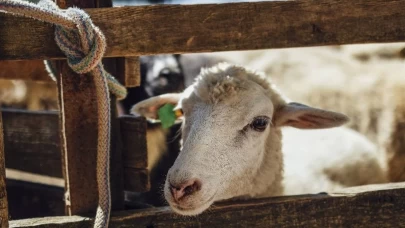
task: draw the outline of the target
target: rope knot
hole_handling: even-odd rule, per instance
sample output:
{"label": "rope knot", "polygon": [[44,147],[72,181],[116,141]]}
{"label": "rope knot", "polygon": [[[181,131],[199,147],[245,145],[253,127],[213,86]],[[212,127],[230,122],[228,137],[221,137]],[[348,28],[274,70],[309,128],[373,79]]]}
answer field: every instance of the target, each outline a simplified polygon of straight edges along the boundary
{"label": "rope knot", "polygon": [[89,72],[95,68],[99,63],[100,65],[106,46],[105,37],[98,28],[92,22],[89,16],[84,11],[77,8],[68,8],[65,12],[73,21],[76,25],[76,29],[70,29],[57,25],[55,32],[55,40],[60,48],[67,57],[69,66],[76,72],[80,74],[84,74]]}
{"label": "rope knot", "polygon": [[[93,227],[100,228],[108,227],[111,207],[110,178],[109,174],[110,144],[110,125],[111,121],[110,112],[110,96],[108,89],[119,99],[125,98],[127,91],[112,75],[105,71],[101,62],[106,46],[105,38],[101,31],[92,22],[87,14],[82,10],[75,8],[70,8],[65,11],[60,9],[52,0],[40,0],[38,4],[34,4],[26,1],[12,0],[0,0],[0,12],[5,12],[28,17],[54,24],[55,26],[55,40],[58,46],[67,57],[69,66],[76,72],[82,74],[89,73],[93,76],[96,92],[98,110],[97,114],[98,118],[97,167],[97,179],[99,195],[99,203]],[[61,114],[64,115],[62,108]]]}

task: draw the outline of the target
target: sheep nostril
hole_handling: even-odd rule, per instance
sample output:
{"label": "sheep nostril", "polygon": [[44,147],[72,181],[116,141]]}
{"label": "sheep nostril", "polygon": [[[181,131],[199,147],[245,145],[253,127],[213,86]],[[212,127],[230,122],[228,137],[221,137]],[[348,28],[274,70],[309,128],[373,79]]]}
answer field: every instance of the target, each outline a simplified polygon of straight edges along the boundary
{"label": "sheep nostril", "polygon": [[191,181],[188,183],[192,183],[190,184],[184,188],[184,195],[187,196],[185,195],[190,195],[194,193],[195,192],[199,191],[201,188],[201,182],[198,180],[196,179]]}
{"label": "sheep nostril", "polygon": [[193,194],[201,189],[201,181],[200,181],[197,179],[194,179],[186,181],[183,183],[178,185],[174,185],[170,184],[169,188],[172,195],[175,201],[178,201],[182,199],[183,197],[188,196]]}

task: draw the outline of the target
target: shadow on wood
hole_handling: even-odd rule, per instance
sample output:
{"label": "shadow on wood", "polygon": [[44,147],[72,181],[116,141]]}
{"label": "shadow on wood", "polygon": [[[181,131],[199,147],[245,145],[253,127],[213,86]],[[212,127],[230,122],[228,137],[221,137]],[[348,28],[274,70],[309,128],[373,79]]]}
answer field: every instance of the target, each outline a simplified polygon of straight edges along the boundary
{"label": "shadow on wood", "polygon": [[[62,177],[62,165],[60,149],[58,112],[38,112],[9,109],[4,109],[2,113],[4,120],[4,133],[6,160],[6,167],[35,174],[45,175],[60,178]],[[140,192],[148,191],[150,187],[148,171],[146,169],[147,162],[146,143],[146,121],[143,117],[126,116],[118,118],[121,131],[119,137],[123,143],[122,150],[125,184],[124,188],[129,191]]]}
{"label": "shadow on wood", "polygon": [[[167,207],[139,210],[119,212],[113,214],[111,219],[110,226],[115,228],[134,227],[152,227],[156,228],[163,227],[257,227],[279,227],[283,228],[292,227],[366,227],[370,228],[393,227],[405,227],[405,221],[405,182],[393,184],[381,185],[374,185],[351,188],[329,195],[325,194],[279,197],[219,203],[213,206],[212,209],[198,216],[192,217],[187,217],[176,215]],[[89,218],[74,216],[76,217],[67,217],[31,219],[10,222],[13,227],[28,227],[43,228],[54,227],[57,223],[61,228],[68,227],[91,227],[91,222]]]}
{"label": "shadow on wood", "polygon": [[8,195],[9,207],[9,211],[10,219],[14,220],[17,219],[41,217],[50,216],[60,216],[64,215],[64,209],[65,205],[64,200],[64,188],[62,187],[47,185],[16,180],[10,179],[6,180]]}

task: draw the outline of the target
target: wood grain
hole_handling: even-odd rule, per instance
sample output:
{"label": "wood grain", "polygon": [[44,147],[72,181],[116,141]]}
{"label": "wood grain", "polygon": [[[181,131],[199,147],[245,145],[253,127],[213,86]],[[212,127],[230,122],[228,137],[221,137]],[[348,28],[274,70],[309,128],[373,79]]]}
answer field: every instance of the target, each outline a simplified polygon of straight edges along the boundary
{"label": "wood grain", "polygon": [[143,117],[136,117],[128,115],[120,116],[121,124],[121,132],[123,143],[123,147],[124,167],[127,167],[139,169],[147,168],[147,156],[146,133],[146,119]]}
{"label": "wood grain", "polygon": [[6,178],[7,185],[10,219],[12,220],[30,218],[38,217],[57,216],[64,215],[65,204],[64,201],[64,188],[56,186],[42,184],[26,181],[22,181]]}
{"label": "wood grain", "polygon": [[42,60],[33,60],[29,61],[0,61],[0,78],[3,79],[17,80],[18,79],[22,80],[45,81],[52,81],[51,77],[49,77]]}
{"label": "wood grain", "polygon": [[[295,1],[262,2],[190,5],[162,5],[122,7],[85,10],[90,14],[93,21],[103,31],[107,38],[107,46],[106,57],[133,56],[167,53],[206,52],[312,46],[381,42],[396,42],[405,41],[405,0],[360,0],[356,1],[348,0],[321,0],[315,1],[309,0]],[[53,40],[53,31],[52,27],[43,23],[24,18],[0,14],[0,59],[37,59],[64,58]]]}
{"label": "wood grain", "polygon": [[124,82],[123,84],[128,88],[141,86],[140,85],[141,81],[140,72],[140,66],[139,57],[127,57],[123,58],[118,58],[118,63],[120,67],[124,72],[120,74],[124,76],[124,80],[119,80]]}
{"label": "wood grain", "polygon": [[0,114],[0,227],[3,228],[8,228],[9,226],[9,220],[8,222],[9,216],[8,205],[7,194],[5,178],[5,160],[4,145],[3,126],[2,128],[3,122],[3,121]]}
{"label": "wood grain", "polygon": [[61,123],[63,133],[61,137],[62,145],[63,168],[65,176],[66,190],[69,197],[69,201],[67,201],[67,213],[70,215],[81,215],[95,212],[98,204],[98,191],[96,175],[97,147],[97,131],[98,127],[97,122],[97,105],[95,87],[92,79],[90,75],[78,75],[71,71],[67,63],[63,63],[61,70],[62,75],[58,78],[59,84],[59,94],[61,102],[60,104],[63,121]]}
{"label": "wood grain", "polygon": [[[59,178],[63,177],[62,173],[59,132],[58,112],[27,111],[11,109],[3,109],[4,139],[6,159],[6,167],[17,170]],[[115,165],[121,165],[124,173],[125,190],[141,192],[148,190],[149,183],[147,182],[149,174],[145,170],[147,161],[146,140],[146,121],[143,117],[125,116],[117,118],[119,127],[116,126],[119,133],[112,135],[116,138],[112,141],[122,143],[122,145],[116,145],[121,151],[120,155],[122,159],[116,156],[112,158]]]}
{"label": "wood grain", "polygon": [[28,172],[55,177],[62,177],[62,173],[60,147],[59,130],[58,116],[57,112],[31,112],[8,109],[4,109],[2,113],[3,118],[5,153],[7,158],[5,167]]}
{"label": "wood grain", "polygon": [[[98,203],[97,166],[98,124],[105,124],[103,123],[98,123],[97,113],[104,110],[98,110],[95,84],[91,75],[87,74],[80,75],[73,72],[66,62],[61,63],[58,89],[59,89],[62,131],[61,137],[63,147],[62,152],[65,183],[68,199],[66,202],[67,214],[72,215],[79,215],[95,213]],[[110,180],[112,209],[120,209],[124,207],[123,177],[120,144],[118,135],[119,131],[119,124],[116,119],[115,102],[113,99],[110,104],[110,110],[112,111],[111,124],[110,153]],[[64,7],[68,7],[93,8],[97,6],[97,2],[112,6],[111,0],[68,0],[59,3]],[[111,70],[116,70],[115,61],[108,61],[105,66]],[[116,164],[111,164],[112,159]]]}
{"label": "wood grain", "polygon": [[[168,207],[120,212],[112,215],[110,226],[116,228],[133,227],[152,227],[156,228],[163,227],[261,227],[301,228],[306,227],[317,227],[321,228],[328,227],[361,227],[374,228],[387,227],[405,227],[405,204],[405,182],[396,184],[378,185],[351,189],[330,196],[326,194],[279,197],[219,203],[210,210],[196,217],[187,218],[173,214]],[[11,222],[12,227],[26,227],[47,228],[58,223],[59,227],[89,227],[90,221],[83,217],[75,217],[71,219],[64,217],[62,221],[59,217],[59,222],[53,218],[30,219]]]}
{"label": "wood grain", "polygon": [[124,170],[124,175],[125,183],[124,181],[125,186],[125,190],[133,192],[145,192],[149,191],[151,186],[150,187],[149,171],[146,169],[138,169],[127,167]]}

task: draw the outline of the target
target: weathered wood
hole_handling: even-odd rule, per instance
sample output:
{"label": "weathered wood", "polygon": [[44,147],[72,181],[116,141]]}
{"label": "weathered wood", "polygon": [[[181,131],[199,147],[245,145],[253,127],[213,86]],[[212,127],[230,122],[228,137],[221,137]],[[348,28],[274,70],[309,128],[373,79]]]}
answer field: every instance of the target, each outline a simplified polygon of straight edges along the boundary
{"label": "weathered wood", "polygon": [[[168,207],[151,209],[128,211],[113,214],[109,225],[116,228],[133,227],[225,227],[300,227],[365,227],[369,228],[394,227],[405,227],[405,221],[405,204],[405,183],[394,184],[380,185],[349,189],[340,193],[329,196],[325,194],[281,197],[242,201],[226,202],[215,205],[212,209],[197,217],[189,219],[173,214]],[[53,218],[43,218],[14,221],[10,222],[13,227],[27,227],[46,228],[56,224],[57,220]],[[57,227],[90,227],[91,222],[85,217],[75,217],[71,219],[63,217],[64,224]]]}
{"label": "weathered wood", "polygon": [[5,178],[5,161],[4,144],[3,123],[3,121],[0,114],[0,227],[3,228],[8,228],[9,226],[9,221],[8,223],[9,216],[8,207],[7,194]]}
{"label": "weathered wood", "polygon": [[28,227],[54,228],[56,227],[61,228],[79,228],[92,227],[92,222],[90,218],[88,218],[77,216],[58,216],[56,217],[49,217],[33,219],[27,219],[11,221],[10,226],[11,228]]}
{"label": "weathered wood", "polygon": [[52,81],[50,77],[49,77],[42,60],[33,60],[29,61],[0,61],[0,78],[3,79],[17,80],[18,79],[24,80],[45,81]]}
{"label": "weathered wood", "polygon": [[393,119],[390,125],[391,129],[390,134],[387,141],[385,145],[385,149],[386,157],[388,165],[388,175],[389,181],[394,182],[400,182],[405,181],[405,112],[401,111],[405,109],[405,105],[404,100],[400,98],[404,92],[401,86],[395,86],[391,92],[391,101],[395,108],[395,112],[393,114]]}
{"label": "weathered wood", "polygon": [[124,85],[129,88],[131,87],[135,87],[140,86],[141,81],[140,72],[140,66],[139,57],[127,57],[123,58],[118,58],[120,68],[124,70],[124,72],[120,74],[123,75],[124,79],[120,81],[124,81]]}
{"label": "weathered wood", "polygon": [[[39,111],[27,111],[11,109],[3,109],[2,115],[4,120],[4,139],[6,159],[6,167],[22,171],[59,178],[63,177],[62,173],[59,132],[58,112],[49,111],[45,112]],[[112,164],[123,166],[124,177],[127,184],[125,189],[129,191],[136,191],[141,192],[148,189],[149,183],[145,181],[149,178],[145,172],[147,159],[146,142],[146,121],[143,117],[123,116],[116,119],[119,123],[119,127],[115,126],[121,131],[111,136],[116,138],[112,141],[122,143],[122,145],[112,145],[112,147],[117,146],[117,150],[122,150],[120,156],[112,156]],[[134,188],[129,186],[139,185]]]}
{"label": "weathered wood", "polygon": [[35,174],[14,169],[11,169],[6,167],[6,175],[7,179],[9,179],[27,182],[31,182],[44,185],[47,185],[59,187],[64,187],[64,178],[46,176],[46,175]]}
{"label": "weathered wood", "polygon": [[2,113],[3,118],[5,153],[7,158],[6,163],[6,167],[23,171],[55,177],[62,177],[62,173],[60,147],[59,131],[58,116],[57,112],[31,112],[8,109],[4,109]]}
{"label": "weathered wood", "polygon": [[146,169],[137,169],[126,167],[124,173],[125,177],[124,175],[125,183],[124,181],[125,186],[125,190],[133,192],[146,192],[150,190],[150,186],[149,171]]}
{"label": "weathered wood", "polygon": [[[62,150],[64,175],[66,186],[66,191],[68,199],[66,203],[67,214],[72,215],[79,215],[95,213],[98,203],[97,166],[98,125],[97,114],[98,113],[96,91],[95,85],[92,76],[88,74],[84,75],[80,75],[75,73],[69,68],[67,62],[61,63],[58,90],[59,88],[60,102],[62,132],[63,149]],[[93,8],[97,6],[97,2],[102,2],[102,0],[88,0],[82,1],[72,0],[58,1],[61,7],[68,7]],[[119,208],[123,207],[123,184],[119,177],[109,182],[121,189],[111,192],[111,200],[117,202],[114,206]],[[110,153],[114,157],[116,148],[120,145],[112,141],[117,137],[112,137],[111,142]],[[118,175],[123,173],[116,166],[112,166],[110,172]],[[112,117],[111,128],[112,131],[116,131],[115,121]],[[122,197],[113,194],[119,194],[122,189]],[[110,63],[111,67],[115,67],[115,63]],[[119,202],[121,197],[121,203]]]}
{"label": "weathered wood", "polygon": [[[380,42],[399,42],[405,40],[405,0],[360,0],[356,1],[348,0],[337,1],[333,0],[304,0],[296,1],[260,2],[192,5],[163,5],[109,8],[103,9],[91,9],[87,10],[95,24],[99,26],[107,38],[107,46],[106,57],[133,56],[166,53],[204,52],[311,46]],[[53,30],[51,26],[29,19],[16,17],[8,15],[0,15],[0,59],[62,58],[63,56],[53,41]]]}
{"label": "weathered wood", "polygon": [[96,173],[97,149],[97,103],[95,95],[95,87],[92,79],[90,75],[77,75],[73,73],[67,64],[63,63],[61,70],[62,74],[58,79],[60,88],[59,93],[61,101],[60,105],[63,120],[61,124],[63,133],[61,140],[62,142],[62,156],[64,160],[66,191],[68,196],[67,205],[67,213],[70,215],[76,215],[87,214],[95,211],[98,204],[98,195]]}
{"label": "weathered wood", "polygon": [[51,216],[59,216],[64,215],[64,188],[62,187],[18,180],[11,179],[7,177],[6,181],[7,185],[8,198],[10,219],[12,220],[29,218]]}
{"label": "weathered wood", "polygon": [[[44,64],[42,60],[4,60],[0,62],[0,79],[19,80],[44,81],[52,81],[51,77],[49,77],[48,73],[45,69]],[[140,65],[138,57],[126,57],[124,58],[117,58],[117,73],[112,74],[117,78],[117,80],[121,83],[127,87],[136,87],[140,85]],[[105,61],[109,62],[106,67],[115,61],[111,58],[109,58]]]}
{"label": "weathered wood", "polygon": [[123,143],[124,168],[125,167],[140,169],[147,167],[147,156],[146,133],[146,119],[142,117],[137,117],[126,115],[120,117],[121,121],[121,132]]}

